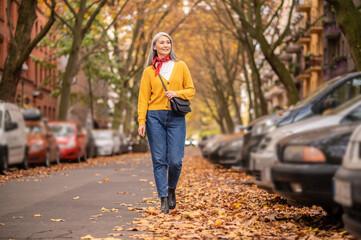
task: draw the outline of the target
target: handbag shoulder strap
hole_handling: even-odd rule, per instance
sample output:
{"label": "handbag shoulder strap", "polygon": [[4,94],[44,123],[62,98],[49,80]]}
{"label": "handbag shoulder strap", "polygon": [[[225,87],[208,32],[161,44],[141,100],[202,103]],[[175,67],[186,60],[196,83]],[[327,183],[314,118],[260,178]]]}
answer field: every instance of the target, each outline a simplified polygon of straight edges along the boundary
{"label": "handbag shoulder strap", "polygon": [[166,92],[168,91],[159,73],[158,75],[159,77]]}

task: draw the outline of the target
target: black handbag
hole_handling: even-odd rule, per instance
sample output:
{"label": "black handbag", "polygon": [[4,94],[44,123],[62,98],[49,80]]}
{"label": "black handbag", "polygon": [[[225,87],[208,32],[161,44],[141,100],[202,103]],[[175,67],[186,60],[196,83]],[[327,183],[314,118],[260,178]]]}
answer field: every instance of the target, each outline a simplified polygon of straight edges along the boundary
{"label": "black handbag", "polygon": [[[190,112],[191,112],[190,103],[190,101],[177,97],[175,97],[170,100],[171,109],[174,114],[178,115],[183,116]],[[167,91],[168,91],[159,73],[158,75],[159,77],[166,92]]]}

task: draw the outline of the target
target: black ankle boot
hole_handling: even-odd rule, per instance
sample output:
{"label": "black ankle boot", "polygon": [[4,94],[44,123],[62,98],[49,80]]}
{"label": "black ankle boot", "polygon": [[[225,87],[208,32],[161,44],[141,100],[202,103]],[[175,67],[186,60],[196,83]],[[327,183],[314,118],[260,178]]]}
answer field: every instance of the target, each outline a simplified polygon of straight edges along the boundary
{"label": "black ankle boot", "polygon": [[168,201],[169,209],[175,209],[176,205],[176,202],[175,189],[168,188]]}
{"label": "black ankle boot", "polygon": [[169,213],[168,198],[166,197],[161,197],[161,208],[162,212],[167,214]]}

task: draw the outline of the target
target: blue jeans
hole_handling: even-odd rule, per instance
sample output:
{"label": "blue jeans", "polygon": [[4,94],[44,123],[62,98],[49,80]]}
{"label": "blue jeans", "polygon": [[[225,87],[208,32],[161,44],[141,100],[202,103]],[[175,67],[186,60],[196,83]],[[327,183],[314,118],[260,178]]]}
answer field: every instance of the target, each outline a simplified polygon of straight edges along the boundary
{"label": "blue jeans", "polygon": [[178,116],[167,110],[148,110],[146,118],[146,131],[149,143],[152,159],[154,176],[159,197],[167,197],[168,195],[167,187],[174,189],[176,188],[182,167],[182,159],[184,156],[184,151],[186,132],[185,116]]}

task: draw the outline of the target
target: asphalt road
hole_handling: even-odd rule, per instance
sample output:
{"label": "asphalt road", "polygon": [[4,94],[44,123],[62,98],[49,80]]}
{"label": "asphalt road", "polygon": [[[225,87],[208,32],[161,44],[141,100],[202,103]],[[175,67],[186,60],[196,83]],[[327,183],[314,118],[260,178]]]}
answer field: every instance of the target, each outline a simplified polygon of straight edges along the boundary
{"label": "asphalt road", "polygon": [[[0,239],[79,239],[87,235],[99,238],[111,237],[108,233],[120,233],[125,235],[120,237],[114,236],[114,238],[129,239],[130,235],[138,232],[125,231],[133,226],[129,224],[133,219],[141,216],[139,212],[127,210],[131,207],[144,207],[149,206],[143,198],[153,198],[155,190],[150,155],[139,157],[127,157],[124,161],[104,166],[87,167],[52,173],[50,177],[35,177],[9,181],[4,185],[0,185]],[[113,230],[117,225],[126,230],[119,232]]]}

